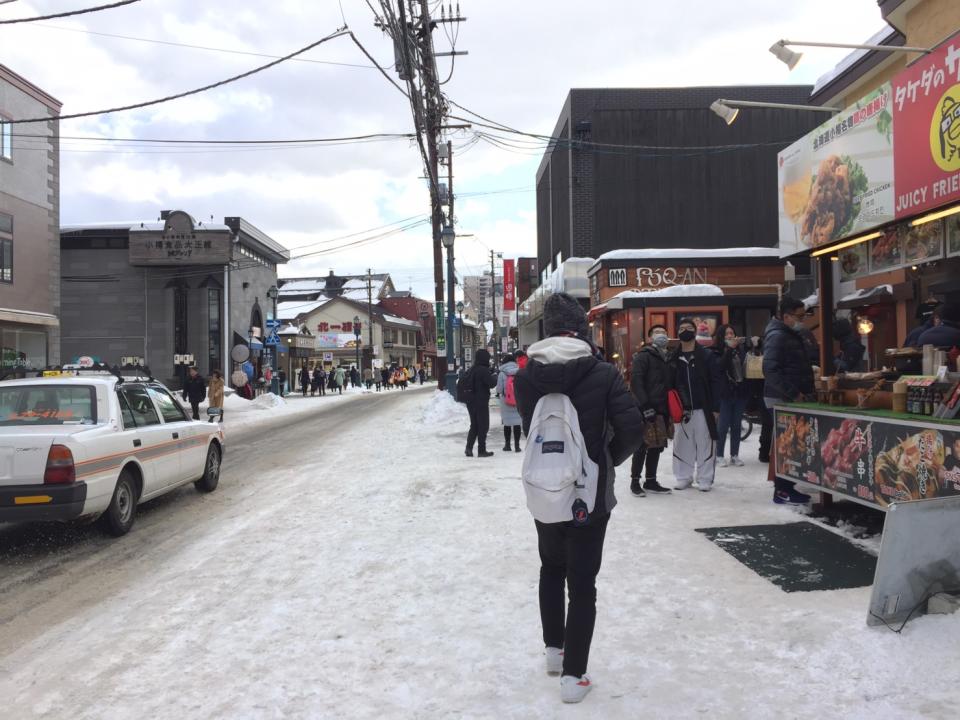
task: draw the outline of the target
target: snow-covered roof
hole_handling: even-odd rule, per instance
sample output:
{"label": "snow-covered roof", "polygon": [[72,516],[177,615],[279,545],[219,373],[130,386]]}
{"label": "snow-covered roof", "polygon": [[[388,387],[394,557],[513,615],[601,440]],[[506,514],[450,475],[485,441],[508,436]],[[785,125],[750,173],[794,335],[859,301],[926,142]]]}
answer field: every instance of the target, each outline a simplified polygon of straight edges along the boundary
{"label": "snow-covered roof", "polygon": [[722,289],[715,285],[707,284],[691,284],[687,285],[677,285],[664,288],[658,290],[646,291],[630,290],[619,293],[605,303],[609,309],[623,309],[623,300],[641,298],[645,299],[670,297],[683,298],[724,296]]}
{"label": "snow-covered roof", "polygon": [[779,258],[779,249],[766,247],[737,247],[733,248],[709,249],[664,248],[648,249],[624,249],[612,251],[602,254],[598,259],[599,261],[622,260],[700,259],[709,258],[740,258],[744,257],[761,258]]}
{"label": "snow-covered roof", "polygon": [[301,328],[294,324],[287,324],[278,330],[277,334],[282,336],[293,335],[299,335]]}
{"label": "snow-covered roof", "polygon": [[893,286],[889,284],[885,284],[870,288],[866,288],[858,290],[841,298],[838,302],[846,302],[870,298],[874,296],[884,294],[893,295]]}
{"label": "snow-covered roof", "polygon": [[[844,57],[834,68],[818,78],[814,86],[812,94],[815,95],[828,85],[839,77],[872,51],[867,49],[858,49]],[[895,30],[886,24],[884,28],[878,31],[863,44],[876,45],[883,44],[883,40],[887,39]]]}
{"label": "snow-covered roof", "polygon": [[384,313],[382,316],[385,322],[419,328],[421,326],[420,322],[407,319],[391,315]]}
{"label": "snow-covered roof", "polygon": [[[127,230],[133,232],[164,232],[166,225],[165,221],[145,220],[137,220],[135,221],[122,221],[63,225],[59,228],[61,233],[78,232],[86,230]],[[195,231],[207,231],[232,232],[231,228],[220,223],[197,221]]]}

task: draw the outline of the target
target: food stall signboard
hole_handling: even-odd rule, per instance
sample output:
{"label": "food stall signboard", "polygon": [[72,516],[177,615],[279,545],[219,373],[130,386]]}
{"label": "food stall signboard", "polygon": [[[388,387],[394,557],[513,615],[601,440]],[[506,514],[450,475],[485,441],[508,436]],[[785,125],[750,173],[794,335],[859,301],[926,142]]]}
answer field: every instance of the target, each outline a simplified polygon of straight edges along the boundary
{"label": "food stall signboard", "polygon": [[889,228],[879,237],[869,241],[869,269],[871,273],[882,272],[931,260],[942,258],[944,250],[944,235],[942,222],[935,221],[916,226],[904,224]]}
{"label": "food stall signboard", "polygon": [[892,93],[890,82],[879,88],[778,154],[778,186],[780,255],[785,256],[823,245],[894,220],[894,159]]}
{"label": "food stall signboard", "polygon": [[776,450],[776,474],[783,479],[804,482],[822,487],[825,491],[854,498],[867,504],[884,510],[890,503],[960,495],[960,425],[885,420],[876,416],[858,415],[855,411],[847,413],[775,408]]}

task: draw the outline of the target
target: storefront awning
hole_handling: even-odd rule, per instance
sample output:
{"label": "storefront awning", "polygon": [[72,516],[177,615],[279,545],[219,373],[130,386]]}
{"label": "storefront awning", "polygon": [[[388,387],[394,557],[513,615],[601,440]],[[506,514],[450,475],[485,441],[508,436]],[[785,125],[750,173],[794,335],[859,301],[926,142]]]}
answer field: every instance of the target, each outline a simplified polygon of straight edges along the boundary
{"label": "storefront awning", "polygon": [[8,322],[35,325],[40,325],[48,327],[58,327],[60,324],[59,319],[54,315],[43,313],[10,309],[4,308],[0,308],[0,322]]}
{"label": "storefront awning", "polygon": [[855,293],[841,298],[837,305],[838,310],[846,310],[886,303],[894,303],[898,301],[912,299],[914,294],[912,283],[905,282],[894,285],[886,284],[872,288],[859,290]]}
{"label": "storefront awning", "polygon": [[601,316],[607,311],[607,303],[603,303],[590,308],[588,315],[588,319],[592,321]]}
{"label": "storefront awning", "polygon": [[252,338],[248,340],[248,345],[251,350],[263,350],[263,344],[258,339]]}

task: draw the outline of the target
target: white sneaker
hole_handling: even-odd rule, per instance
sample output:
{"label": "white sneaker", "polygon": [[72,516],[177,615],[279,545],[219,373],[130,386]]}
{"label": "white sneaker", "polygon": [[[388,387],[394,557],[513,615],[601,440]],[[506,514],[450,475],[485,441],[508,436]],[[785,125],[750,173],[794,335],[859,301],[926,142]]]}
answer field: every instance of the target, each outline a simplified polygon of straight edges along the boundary
{"label": "white sneaker", "polygon": [[693,483],[693,478],[687,478],[689,479],[677,480],[675,484],[675,490],[683,490],[687,489],[691,487]]}
{"label": "white sneaker", "polygon": [[733,466],[742,467],[744,466],[744,462],[737,456],[733,456],[730,458],[730,462]]}
{"label": "white sneaker", "polygon": [[698,489],[702,492],[709,492],[712,488],[712,483],[710,484],[698,484]]}
{"label": "white sneaker", "polygon": [[719,466],[724,468],[729,467],[733,459],[732,458],[730,462],[724,457],[719,457],[718,460],[718,464]]}
{"label": "white sneaker", "polygon": [[580,703],[592,688],[592,684],[588,675],[585,674],[579,678],[572,676],[566,675],[561,678],[561,698],[564,703]]}
{"label": "white sneaker", "polygon": [[546,667],[547,674],[554,676],[558,675],[562,672],[563,656],[563,650],[558,648],[546,647],[545,649]]}

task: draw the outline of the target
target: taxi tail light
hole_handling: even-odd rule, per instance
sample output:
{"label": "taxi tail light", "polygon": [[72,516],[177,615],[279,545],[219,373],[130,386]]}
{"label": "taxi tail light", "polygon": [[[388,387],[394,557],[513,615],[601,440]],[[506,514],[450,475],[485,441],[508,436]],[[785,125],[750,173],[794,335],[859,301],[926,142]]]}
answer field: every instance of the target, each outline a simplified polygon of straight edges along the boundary
{"label": "taxi tail light", "polygon": [[50,449],[48,455],[44,477],[44,484],[69,484],[76,482],[76,475],[74,459],[72,453],[69,448],[63,445],[53,444]]}

